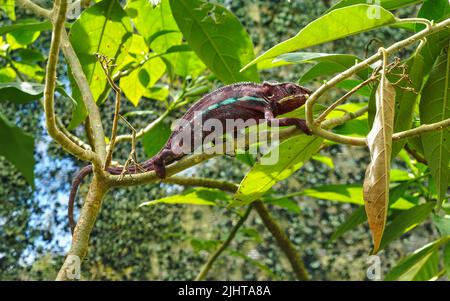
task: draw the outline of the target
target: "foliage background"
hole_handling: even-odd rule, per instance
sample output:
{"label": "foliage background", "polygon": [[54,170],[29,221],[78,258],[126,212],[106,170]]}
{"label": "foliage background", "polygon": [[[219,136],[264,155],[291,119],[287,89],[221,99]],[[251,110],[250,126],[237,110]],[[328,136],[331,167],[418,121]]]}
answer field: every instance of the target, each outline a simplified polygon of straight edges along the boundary
{"label": "foliage background", "polygon": [[[236,220],[236,216],[214,207],[198,206],[165,205],[137,208],[140,203],[183,190],[178,186],[161,184],[129,189],[118,189],[109,194],[104,201],[101,213],[93,232],[90,250],[83,276],[86,279],[130,280],[135,279],[189,280],[195,277],[208,255],[205,250],[215,245],[215,241],[224,237]],[[32,190],[10,164],[0,157],[0,280],[18,279],[27,280],[54,279],[70,240],[66,215],[67,198],[72,176],[82,165],[63,153],[49,138],[43,126],[43,111],[37,103],[21,106],[6,102],[0,102],[0,110],[27,132],[35,135],[36,189]],[[367,225],[358,227],[333,244],[327,243],[330,236],[354,209],[353,205],[299,197],[294,197],[301,210],[297,214],[271,205],[271,211],[300,251],[313,280],[365,280],[367,254],[370,249],[370,238]],[[208,279],[235,280],[294,279],[287,261],[257,216],[252,214],[228,252],[221,256],[209,274]],[[298,29],[320,16],[334,1],[255,1],[220,1],[235,14],[249,32],[258,53],[297,33]],[[276,186],[279,191],[293,192],[316,184],[361,183],[369,156],[363,149],[334,146],[327,150],[334,162],[334,169],[316,161],[311,161],[287,180]],[[417,228],[392,244],[380,254],[384,274],[403,256],[439,236],[430,222],[423,227]],[[352,53],[364,58],[366,45],[376,37],[388,45],[402,37],[402,30],[391,28],[369,32],[314,48],[317,52]],[[230,158],[225,157],[211,160],[184,173],[238,180],[246,173],[241,164]],[[304,70],[303,64],[262,72],[263,80],[297,81]],[[34,47],[45,53],[49,44],[49,32],[43,32]],[[56,99],[63,120],[70,118],[67,99]],[[417,7],[398,10],[397,15],[410,16]],[[153,102],[141,103],[142,109],[158,109]],[[1,11],[0,27],[10,22]],[[139,158],[146,157],[141,145],[139,145]],[[122,159],[126,158],[129,150],[121,148]],[[103,108],[104,117],[113,113],[105,111],[113,105]],[[131,110],[132,106],[124,102],[124,111]],[[24,12],[17,11],[18,18],[25,18]],[[79,194],[86,193],[86,187],[82,186]],[[313,89],[319,83],[307,85]],[[80,135],[84,131],[77,129]]]}

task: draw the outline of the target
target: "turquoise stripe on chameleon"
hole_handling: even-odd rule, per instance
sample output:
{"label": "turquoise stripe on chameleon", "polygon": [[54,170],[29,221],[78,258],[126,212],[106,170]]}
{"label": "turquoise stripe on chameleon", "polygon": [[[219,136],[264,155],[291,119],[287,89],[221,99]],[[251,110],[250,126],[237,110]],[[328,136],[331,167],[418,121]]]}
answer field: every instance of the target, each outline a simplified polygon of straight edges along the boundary
{"label": "turquoise stripe on chameleon", "polygon": [[245,97],[235,98],[229,98],[222,101],[218,103],[212,105],[205,109],[205,112],[215,109],[219,107],[231,104],[238,101],[245,101],[249,100],[263,102],[267,102],[265,99],[256,97],[248,96],[243,96]]}

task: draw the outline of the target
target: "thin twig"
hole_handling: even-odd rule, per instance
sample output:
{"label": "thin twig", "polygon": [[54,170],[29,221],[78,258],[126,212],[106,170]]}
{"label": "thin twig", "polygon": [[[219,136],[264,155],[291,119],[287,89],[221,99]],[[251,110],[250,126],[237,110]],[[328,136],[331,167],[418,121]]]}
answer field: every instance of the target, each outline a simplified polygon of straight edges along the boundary
{"label": "thin twig", "polygon": [[[137,131],[136,132],[136,139],[138,139],[150,131],[157,125],[166,117],[170,114],[171,110],[168,109],[162,113],[159,117],[150,123],[144,128]],[[131,140],[132,140],[132,135],[118,135],[115,140],[116,144],[124,141]]]}
{"label": "thin twig", "polygon": [[116,85],[114,81],[111,77],[110,71],[112,66],[112,60],[104,55],[97,53],[96,57],[100,64],[104,72],[108,82],[111,87],[115,92],[115,106],[113,122],[112,126],[110,142],[105,161],[104,166],[104,170],[107,170],[112,160],[113,154],[114,149],[116,141],[118,124],[120,109],[121,95],[121,91],[120,87]]}
{"label": "thin twig", "polygon": [[379,77],[379,74],[372,74],[369,78],[359,84],[353,88],[348,92],[328,107],[327,108],[315,121],[316,124],[320,124],[333,110],[343,102],[355,93],[360,89],[371,82],[375,80]]}
{"label": "thin twig", "polygon": [[52,12],[51,10],[45,9],[29,0],[16,0],[18,5],[19,5],[23,8],[31,11],[38,16],[48,19],[50,19]]}
{"label": "thin twig", "polygon": [[252,205],[249,205],[242,216],[238,221],[233,227],[225,241],[208,257],[207,261],[202,268],[200,272],[195,279],[195,281],[200,281],[204,280],[215,261],[230,244],[234,238],[240,228],[245,222],[249,216],[252,209]]}
{"label": "thin twig", "polygon": [[405,147],[406,152],[412,156],[416,161],[426,165],[428,165],[428,163],[426,159],[422,156],[415,150],[411,148],[408,144],[405,144],[404,149]]}
{"label": "thin twig", "polygon": [[271,216],[268,210],[261,201],[254,201],[254,207],[258,213],[267,229],[269,230],[276,240],[278,244],[285,254],[290,262],[297,279],[305,281],[309,279],[308,273],[300,256],[295,247],[289,239],[282,229]]}

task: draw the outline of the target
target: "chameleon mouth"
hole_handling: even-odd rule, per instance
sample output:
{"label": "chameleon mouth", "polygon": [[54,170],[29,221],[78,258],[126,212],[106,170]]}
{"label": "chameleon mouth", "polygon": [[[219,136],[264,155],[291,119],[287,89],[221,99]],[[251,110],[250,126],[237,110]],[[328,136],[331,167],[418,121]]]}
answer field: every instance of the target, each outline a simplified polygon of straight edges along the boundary
{"label": "chameleon mouth", "polygon": [[282,104],[288,102],[290,100],[294,99],[298,97],[303,97],[301,96],[305,97],[305,94],[297,94],[293,95],[290,95],[280,99],[278,102],[280,104]]}

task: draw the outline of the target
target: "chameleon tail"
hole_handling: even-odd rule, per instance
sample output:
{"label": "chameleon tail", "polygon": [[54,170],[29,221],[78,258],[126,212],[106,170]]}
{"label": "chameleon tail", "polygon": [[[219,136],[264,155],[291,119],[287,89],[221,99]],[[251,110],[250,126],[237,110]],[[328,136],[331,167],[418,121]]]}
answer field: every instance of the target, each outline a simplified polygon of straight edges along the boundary
{"label": "chameleon tail", "polygon": [[70,225],[72,235],[75,227],[75,223],[73,215],[74,206],[74,202],[75,198],[78,188],[82,181],[84,177],[85,177],[92,172],[92,165],[89,165],[82,168],[75,177],[72,183],[72,185],[69,197],[68,208],[69,225]]}
{"label": "chameleon tail", "polygon": [[[92,165],[87,165],[80,170],[73,180],[71,189],[69,197],[68,208],[68,216],[71,231],[72,235],[75,227],[75,221],[73,215],[75,198],[79,187],[82,181],[87,175],[91,173],[93,169]],[[133,166],[128,168],[126,172],[128,174],[135,173],[139,173],[143,170],[148,171],[153,170],[153,162],[151,159],[142,163],[139,169]],[[119,175],[123,173],[123,167],[109,167],[108,170],[109,173],[115,175]]]}

